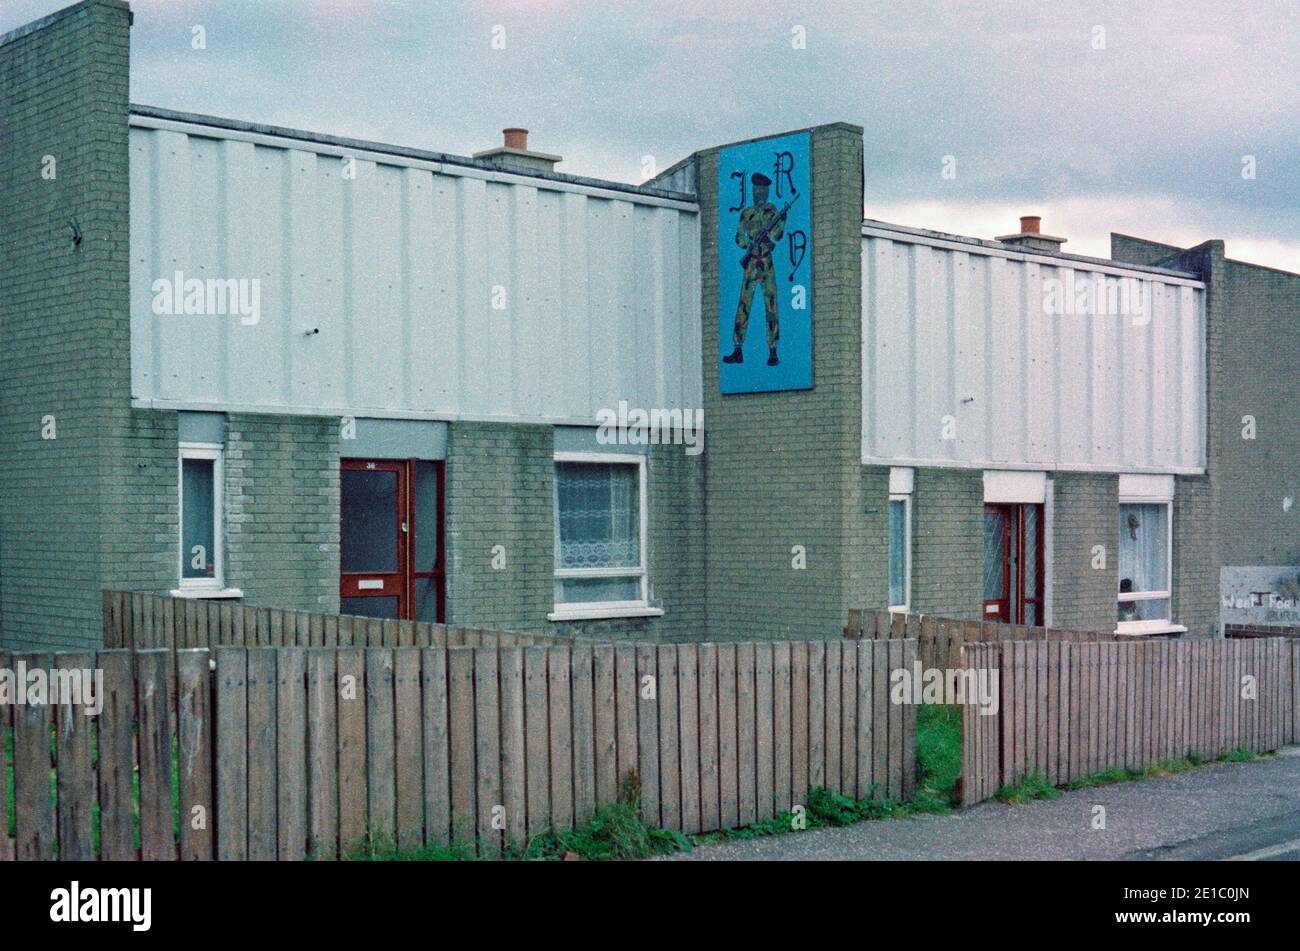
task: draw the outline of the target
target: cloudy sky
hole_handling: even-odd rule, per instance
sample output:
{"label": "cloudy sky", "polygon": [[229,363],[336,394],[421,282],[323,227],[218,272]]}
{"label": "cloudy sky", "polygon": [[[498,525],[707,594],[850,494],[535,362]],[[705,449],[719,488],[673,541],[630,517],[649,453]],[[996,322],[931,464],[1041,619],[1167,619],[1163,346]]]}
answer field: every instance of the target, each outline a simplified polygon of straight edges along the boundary
{"label": "cloudy sky", "polygon": [[[1112,229],[1185,245],[1223,237],[1231,256],[1300,272],[1300,3],[1289,0],[1138,0],[1098,3],[937,0],[781,2],[715,0],[136,0],[132,45],[133,102],[464,154],[499,143],[502,126],[527,126],[533,148],[564,155],[564,172],[640,182],[646,155],[663,168],[699,147],[842,119],[866,128],[866,210],[869,217],[983,237],[1014,231],[1018,214],[1041,213],[1045,231],[1070,238],[1066,250],[1106,256]],[[0,0],[0,32],[65,6],[66,0]],[[955,157],[956,178],[942,177],[945,156]],[[193,49],[194,27],[202,27],[207,49]]]}

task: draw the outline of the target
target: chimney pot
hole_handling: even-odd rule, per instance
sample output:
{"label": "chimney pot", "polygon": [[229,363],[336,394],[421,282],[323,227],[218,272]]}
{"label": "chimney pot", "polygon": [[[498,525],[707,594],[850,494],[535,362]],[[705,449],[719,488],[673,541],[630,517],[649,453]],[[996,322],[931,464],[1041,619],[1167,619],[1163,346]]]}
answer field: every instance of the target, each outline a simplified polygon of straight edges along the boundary
{"label": "chimney pot", "polygon": [[1040,234],[1041,216],[1020,216],[1020,231],[1024,234]]}
{"label": "chimney pot", "polygon": [[561,156],[531,151],[528,145],[528,129],[512,127],[503,130],[504,144],[497,147],[473,153],[472,157],[488,165],[517,172],[553,172],[555,165],[561,161]]}

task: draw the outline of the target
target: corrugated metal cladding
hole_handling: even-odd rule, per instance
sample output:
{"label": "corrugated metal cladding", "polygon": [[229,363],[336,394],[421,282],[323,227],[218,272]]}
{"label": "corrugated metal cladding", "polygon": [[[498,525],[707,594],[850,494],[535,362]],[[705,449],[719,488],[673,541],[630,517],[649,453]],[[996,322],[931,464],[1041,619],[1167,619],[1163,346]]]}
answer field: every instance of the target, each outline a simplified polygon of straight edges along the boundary
{"label": "corrugated metal cladding", "polygon": [[[589,422],[601,407],[698,408],[702,402],[697,206],[667,199],[147,118],[134,117],[131,132],[132,376],[136,405],[238,408],[276,412]],[[238,316],[158,316],[154,281],[186,279],[257,279],[260,283],[260,320]],[[355,156],[355,180],[344,178],[344,155]]]}
{"label": "corrugated metal cladding", "polygon": [[[1013,252],[864,228],[862,255],[863,333],[863,461],[867,463],[1002,468],[1193,473],[1205,467],[1204,286],[1192,280],[1023,252]],[[1103,280],[1137,278],[1151,307],[1148,316],[1052,314],[1044,303],[1045,280],[1060,280],[1064,289],[1089,280],[1105,296]]]}

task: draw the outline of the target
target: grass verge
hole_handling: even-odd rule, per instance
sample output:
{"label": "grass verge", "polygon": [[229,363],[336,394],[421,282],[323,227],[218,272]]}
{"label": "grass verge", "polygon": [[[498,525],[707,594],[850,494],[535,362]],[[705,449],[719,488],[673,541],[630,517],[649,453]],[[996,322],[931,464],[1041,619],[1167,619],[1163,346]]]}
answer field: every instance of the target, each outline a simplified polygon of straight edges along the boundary
{"label": "grass verge", "polygon": [[1042,774],[1032,774],[1019,784],[1001,787],[994,796],[998,801],[1009,804],[1022,804],[1037,800],[1058,798],[1064,791],[1105,786],[1126,782],[1172,775],[1192,770],[1211,762],[1245,762],[1273,754],[1258,754],[1239,748],[1208,761],[1198,756],[1191,756],[1160,762],[1141,769],[1114,767],[1071,781],[1059,787],[1053,786]]}

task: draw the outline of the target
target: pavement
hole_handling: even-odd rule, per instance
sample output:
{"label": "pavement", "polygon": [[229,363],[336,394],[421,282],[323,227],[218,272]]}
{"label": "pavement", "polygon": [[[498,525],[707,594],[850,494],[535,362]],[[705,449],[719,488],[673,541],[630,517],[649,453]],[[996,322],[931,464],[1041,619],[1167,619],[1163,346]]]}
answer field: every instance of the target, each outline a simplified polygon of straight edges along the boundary
{"label": "pavement", "polygon": [[[1243,763],[1215,763],[1175,775],[1062,793],[1061,798],[1011,806],[990,801],[950,815],[862,822],[843,828],[814,829],[773,837],[708,845],[664,859],[677,861],[990,860],[1300,860],[1300,747],[1292,746],[1274,755]],[[1094,828],[1097,807],[1104,807],[1104,828]]]}

